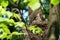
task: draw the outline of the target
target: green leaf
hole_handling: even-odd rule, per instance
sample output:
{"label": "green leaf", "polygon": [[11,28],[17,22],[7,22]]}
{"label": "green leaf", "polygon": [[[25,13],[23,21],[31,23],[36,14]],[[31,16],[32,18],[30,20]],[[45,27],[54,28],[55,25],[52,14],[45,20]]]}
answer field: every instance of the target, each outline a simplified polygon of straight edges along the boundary
{"label": "green leaf", "polygon": [[28,2],[28,0],[24,0],[23,2]]}
{"label": "green leaf", "polygon": [[6,14],[8,17],[9,19],[12,15],[12,13],[8,11],[7,10]]}
{"label": "green leaf", "polygon": [[17,2],[17,0],[13,0],[13,2]]}
{"label": "green leaf", "polygon": [[7,37],[8,31],[8,29],[6,34],[5,30],[6,31],[6,30],[3,29],[4,28],[0,28],[0,32],[2,30],[2,32],[4,33],[0,34],[0,39],[3,39]]}
{"label": "green leaf", "polygon": [[3,39],[7,37],[7,34],[6,33],[2,33],[4,34],[0,35],[0,38]]}
{"label": "green leaf", "polygon": [[4,30],[2,31],[8,34],[10,34],[10,29],[9,31],[8,26],[2,23],[1,25],[0,23],[0,27]]}
{"label": "green leaf", "polygon": [[31,26],[27,28],[29,29],[27,30],[33,31],[31,30],[35,30],[35,26]]}
{"label": "green leaf", "polygon": [[7,39],[11,39],[12,37],[11,33],[10,35],[7,36]]}
{"label": "green leaf", "polygon": [[13,26],[15,23],[13,19],[10,19],[7,23],[11,26]]}
{"label": "green leaf", "polygon": [[0,28],[0,36],[1,36],[4,30]]}
{"label": "green leaf", "polygon": [[38,27],[36,29],[36,34],[41,34],[42,33],[42,29]]}
{"label": "green leaf", "polygon": [[6,8],[8,5],[8,1],[2,1],[1,6],[2,6]]}
{"label": "green leaf", "polygon": [[16,27],[26,28],[25,27],[25,23],[23,22],[16,22],[15,28]]}
{"label": "green leaf", "polygon": [[38,27],[34,26],[30,26],[29,28],[28,26],[28,30],[32,31],[32,33],[37,34],[41,34],[42,33],[42,29]]}
{"label": "green leaf", "polygon": [[15,31],[11,33],[13,34],[11,35],[24,35],[26,33],[21,33]]}
{"label": "green leaf", "polygon": [[29,7],[34,11],[40,7],[40,5],[39,0],[31,0],[28,4]]}
{"label": "green leaf", "polygon": [[10,30],[7,28],[3,28],[3,29],[6,34],[10,34]]}
{"label": "green leaf", "polygon": [[14,32],[11,34],[19,35],[19,33],[18,32]]}
{"label": "green leaf", "polygon": [[28,6],[34,11],[40,7],[40,3],[39,0],[25,0],[22,2],[27,3],[28,3]]}
{"label": "green leaf", "polygon": [[58,5],[60,2],[60,0],[51,0],[51,4],[56,5]]}

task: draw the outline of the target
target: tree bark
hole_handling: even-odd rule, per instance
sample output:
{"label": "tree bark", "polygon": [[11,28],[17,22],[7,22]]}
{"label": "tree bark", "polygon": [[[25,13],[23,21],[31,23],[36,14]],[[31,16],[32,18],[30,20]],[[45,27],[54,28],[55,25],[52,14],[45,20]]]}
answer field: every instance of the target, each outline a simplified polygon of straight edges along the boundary
{"label": "tree bark", "polygon": [[46,37],[42,40],[58,40],[58,35],[60,23],[59,19],[60,21],[60,13],[59,9],[60,11],[59,5],[55,6],[51,6],[50,9],[49,19],[48,28],[44,37]]}

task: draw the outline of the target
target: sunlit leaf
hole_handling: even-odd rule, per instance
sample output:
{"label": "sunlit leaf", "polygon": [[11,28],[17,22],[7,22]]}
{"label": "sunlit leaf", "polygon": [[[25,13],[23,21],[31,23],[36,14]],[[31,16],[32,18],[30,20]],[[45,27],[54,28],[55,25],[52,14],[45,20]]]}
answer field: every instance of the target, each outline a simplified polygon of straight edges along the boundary
{"label": "sunlit leaf", "polygon": [[34,11],[40,7],[40,3],[39,0],[25,0],[22,2],[26,2],[24,3],[28,2],[28,6]]}
{"label": "sunlit leaf", "polygon": [[30,30],[30,31],[35,29],[35,26],[31,26],[27,28]]}
{"label": "sunlit leaf", "polygon": [[59,3],[60,0],[51,0],[51,4],[56,5],[58,5],[60,2]]}
{"label": "sunlit leaf", "polygon": [[28,2],[28,0],[24,0],[23,2]]}
{"label": "sunlit leaf", "polygon": [[2,33],[4,34],[0,35],[0,38],[3,39],[7,37],[7,34],[6,33]]}
{"label": "sunlit leaf", "polygon": [[41,34],[42,33],[42,29],[38,27],[36,29],[36,34]]}
{"label": "sunlit leaf", "polygon": [[1,31],[4,33],[0,34],[0,39],[3,39],[7,37],[7,33],[1,28],[0,27],[0,31],[3,30]]}
{"label": "sunlit leaf", "polygon": [[19,33],[18,32],[14,32],[11,34],[19,35]]}
{"label": "sunlit leaf", "polygon": [[17,2],[17,0],[13,0],[13,2]]}
{"label": "sunlit leaf", "polygon": [[12,13],[8,11],[7,10],[6,14],[8,17],[9,19],[12,15]]}
{"label": "sunlit leaf", "polygon": [[22,22],[17,22],[15,26],[18,27],[25,28],[25,24]]}
{"label": "sunlit leaf", "polygon": [[8,5],[8,1],[2,1],[1,6],[2,6],[6,8]]}
{"label": "sunlit leaf", "polygon": [[3,28],[3,29],[6,34],[10,34],[10,30],[7,28]]}
{"label": "sunlit leaf", "polygon": [[39,8],[40,6],[39,0],[31,0],[31,1],[28,5],[33,11]]}
{"label": "sunlit leaf", "polygon": [[7,39],[11,39],[12,37],[11,33],[10,35],[7,36]]}
{"label": "sunlit leaf", "polygon": [[10,29],[9,31],[8,26],[2,23],[1,25],[0,23],[0,26],[3,30],[5,33],[10,34]]}
{"label": "sunlit leaf", "polygon": [[30,26],[29,28],[28,26],[28,30],[32,31],[32,33],[37,34],[41,34],[42,33],[42,29],[38,27],[34,26]]}

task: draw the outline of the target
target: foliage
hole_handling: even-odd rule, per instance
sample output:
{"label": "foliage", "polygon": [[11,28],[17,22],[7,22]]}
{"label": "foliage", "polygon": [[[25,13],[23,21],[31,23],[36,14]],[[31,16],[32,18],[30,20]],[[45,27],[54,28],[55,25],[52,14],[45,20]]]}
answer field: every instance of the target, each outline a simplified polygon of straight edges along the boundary
{"label": "foliage", "polygon": [[[23,40],[24,38],[24,34],[26,33],[22,32],[22,28],[26,28],[27,27],[26,24],[22,21],[21,16],[17,16],[19,15],[15,13],[10,11],[6,11],[7,9],[8,4],[9,6],[9,0],[0,0],[0,39],[3,40],[20,40],[18,39]],[[40,3],[39,0],[23,0],[25,1],[20,1],[20,2],[19,6],[18,4],[19,8],[23,9],[26,8],[27,5],[29,7],[34,11],[40,7]],[[32,33],[37,34],[41,34],[42,33],[42,29],[38,27],[34,26],[30,26],[29,28],[28,26],[28,30],[32,31]],[[10,0],[15,3],[19,0]],[[17,19],[20,21],[18,21],[14,20]],[[16,19],[14,19],[14,18],[15,18]],[[16,39],[16,37],[17,37],[17,38]]]}
{"label": "foliage", "polygon": [[56,5],[58,5],[60,2],[60,0],[51,0],[51,4]]}
{"label": "foliage", "polygon": [[32,31],[32,33],[37,34],[41,34],[42,33],[42,29],[38,27],[34,26],[30,26],[29,28],[28,26],[28,30]]}
{"label": "foliage", "polygon": [[13,0],[13,2],[17,2],[17,0]]}
{"label": "foliage", "polygon": [[46,19],[48,19],[50,7],[50,1],[49,0],[45,0],[43,1],[41,0],[41,4],[42,4],[41,7],[42,5],[41,9],[42,7],[42,12],[45,16]]}
{"label": "foliage", "polygon": [[28,5],[33,11],[39,8],[40,6],[39,0],[24,0],[25,3],[28,2]]}
{"label": "foliage", "polygon": [[[22,30],[22,28],[26,28],[26,24],[24,22],[22,22],[21,16],[18,16],[16,13],[13,12],[10,12],[10,11],[6,11],[6,9],[4,9],[2,6],[0,6],[0,38],[1,40],[5,40],[5,39],[8,40],[9,39],[9,40],[19,40],[20,39],[20,40],[23,40],[24,39],[24,35],[25,33],[21,31]],[[42,29],[38,27],[35,28],[35,26],[33,27],[32,25],[31,27],[28,27],[28,30],[32,31],[34,34],[41,34],[42,31]],[[15,18],[16,19],[17,18],[19,21],[16,22],[13,18]],[[31,30],[29,28],[31,28]],[[17,36],[17,38],[16,37]],[[32,29],[33,28],[33,29]]]}
{"label": "foliage", "polygon": [[[18,29],[17,28],[21,27],[21,28],[24,28],[25,27],[25,24],[23,22],[21,22],[21,20],[19,20],[20,22],[15,22],[14,19],[12,19],[11,17],[15,17],[15,18],[18,18],[18,16],[15,13],[6,11],[5,9],[0,6],[0,39],[2,39],[3,40],[5,37],[6,39],[11,39],[12,38],[12,36],[16,35],[17,34],[18,35],[19,34],[19,35],[24,35],[24,33],[21,32],[18,32]],[[13,30],[13,28],[15,28],[15,30]],[[16,40],[15,38],[11,40],[14,40],[14,39]],[[14,31],[17,31],[17,32],[14,32]],[[20,17],[19,19],[21,19]],[[15,16],[12,16],[15,15]],[[10,28],[12,28],[10,29]],[[9,37],[11,37],[9,38]],[[3,11],[4,11],[4,12]],[[12,30],[11,29],[12,29]]]}
{"label": "foliage", "polygon": [[8,4],[8,0],[0,0],[0,5],[5,8],[7,7],[9,3]]}

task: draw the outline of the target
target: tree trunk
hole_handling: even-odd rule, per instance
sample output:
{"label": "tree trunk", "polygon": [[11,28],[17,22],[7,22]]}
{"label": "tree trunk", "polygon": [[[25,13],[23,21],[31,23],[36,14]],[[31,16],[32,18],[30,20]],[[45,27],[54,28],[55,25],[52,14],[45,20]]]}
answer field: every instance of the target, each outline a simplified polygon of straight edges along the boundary
{"label": "tree trunk", "polygon": [[59,26],[60,22],[60,10],[59,5],[55,6],[51,6],[50,8],[50,12],[49,19],[48,28],[44,37],[46,37],[42,40],[58,40],[58,36],[59,28],[60,24]]}

